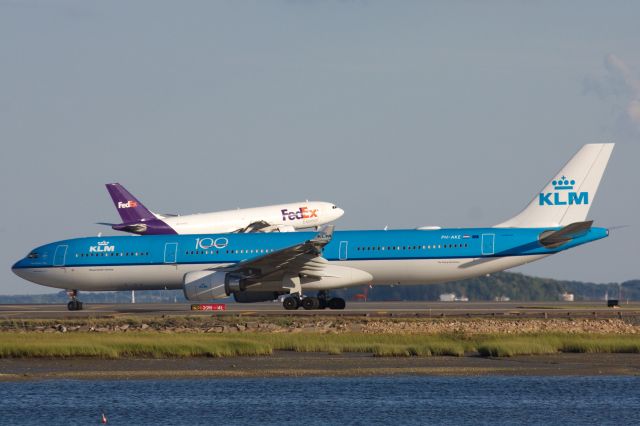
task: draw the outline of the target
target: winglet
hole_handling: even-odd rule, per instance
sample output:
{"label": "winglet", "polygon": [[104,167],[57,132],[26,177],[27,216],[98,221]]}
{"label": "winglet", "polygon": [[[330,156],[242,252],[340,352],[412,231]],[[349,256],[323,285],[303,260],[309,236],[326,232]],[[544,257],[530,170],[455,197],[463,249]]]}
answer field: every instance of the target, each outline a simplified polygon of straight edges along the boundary
{"label": "winglet", "polygon": [[332,239],[334,231],[335,226],[331,224],[330,225],[326,225],[322,227],[316,235],[311,241],[317,243],[321,244],[323,246],[329,243]]}

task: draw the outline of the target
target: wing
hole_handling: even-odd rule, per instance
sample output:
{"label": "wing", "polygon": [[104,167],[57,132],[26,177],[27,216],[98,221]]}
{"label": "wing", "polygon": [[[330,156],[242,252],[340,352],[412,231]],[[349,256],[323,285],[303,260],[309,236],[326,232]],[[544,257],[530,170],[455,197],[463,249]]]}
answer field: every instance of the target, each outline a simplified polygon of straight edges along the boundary
{"label": "wing", "polygon": [[311,276],[317,276],[328,261],[321,256],[322,248],[332,240],[334,225],[329,225],[318,232],[314,238],[292,246],[272,252],[262,256],[239,262],[222,270],[226,272],[236,274],[251,280],[276,280],[281,278],[285,273],[293,271]]}
{"label": "wing", "polygon": [[265,221],[257,221],[251,223],[243,228],[239,228],[231,233],[254,233],[259,232],[263,233],[276,232],[290,232],[295,231],[295,227],[288,225],[273,225]]}
{"label": "wing", "polygon": [[188,300],[206,300],[224,297],[233,294],[238,302],[249,302],[273,300],[278,294],[295,293],[317,290],[322,291],[352,286],[368,284],[373,280],[373,276],[368,272],[347,266],[332,264],[322,256],[322,250],[332,240],[334,225],[328,225],[311,239],[265,255],[236,263],[225,267],[189,272],[184,276],[184,292]]}

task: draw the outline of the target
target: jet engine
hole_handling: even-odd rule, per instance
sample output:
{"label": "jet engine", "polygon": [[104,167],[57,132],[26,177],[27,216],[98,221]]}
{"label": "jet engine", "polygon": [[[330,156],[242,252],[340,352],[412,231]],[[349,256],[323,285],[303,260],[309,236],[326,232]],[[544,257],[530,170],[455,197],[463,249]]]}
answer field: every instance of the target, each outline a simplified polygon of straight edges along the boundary
{"label": "jet engine", "polygon": [[214,271],[196,271],[185,274],[183,289],[185,297],[191,301],[205,301],[227,297],[228,295],[226,287],[228,286],[229,278],[228,274],[224,272]]}

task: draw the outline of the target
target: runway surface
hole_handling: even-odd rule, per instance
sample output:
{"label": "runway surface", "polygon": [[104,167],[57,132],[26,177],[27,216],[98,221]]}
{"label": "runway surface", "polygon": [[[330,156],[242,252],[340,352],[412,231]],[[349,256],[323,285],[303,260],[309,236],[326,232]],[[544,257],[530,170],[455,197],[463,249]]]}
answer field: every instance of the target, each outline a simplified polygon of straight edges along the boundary
{"label": "runway surface", "polygon": [[143,317],[199,315],[212,316],[295,316],[392,317],[407,318],[411,317],[456,318],[466,317],[471,318],[625,318],[633,317],[640,319],[640,302],[621,303],[620,308],[608,308],[603,300],[589,302],[348,302],[345,310],[307,310],[286,311],[280,303],[226,304],[226,311],[199,311],[191,310],[191,304],[98,304],[84,303],[84,311],[68,311],[65,305],[59,304],[31,305],[0,305],[0,319],[8,320],[25,319],[50,319],[103,318],[127,316],[138,316]]}

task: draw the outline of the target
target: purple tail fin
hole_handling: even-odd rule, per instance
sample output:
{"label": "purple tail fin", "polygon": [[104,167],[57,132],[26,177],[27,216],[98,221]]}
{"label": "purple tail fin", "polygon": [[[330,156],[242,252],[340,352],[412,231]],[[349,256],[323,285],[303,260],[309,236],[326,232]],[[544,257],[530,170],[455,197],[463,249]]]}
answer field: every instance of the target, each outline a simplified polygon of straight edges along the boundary
{"label": "purple tail fin", "polygon": [[156,218],[152,213],[120,184],[118,183],[106,184],[107,189],[122,220],[125,224],[135,222],[150,220]]}

